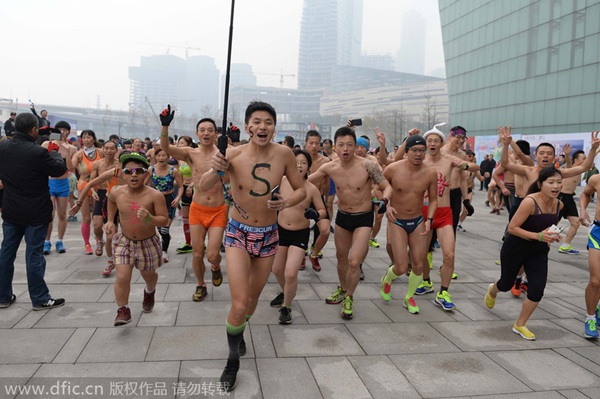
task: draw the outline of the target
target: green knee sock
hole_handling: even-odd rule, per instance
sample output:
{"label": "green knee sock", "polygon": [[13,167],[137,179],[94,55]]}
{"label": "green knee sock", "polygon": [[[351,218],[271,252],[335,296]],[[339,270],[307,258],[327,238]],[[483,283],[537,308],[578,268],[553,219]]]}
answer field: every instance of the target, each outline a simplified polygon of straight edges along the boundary
{"label": "green knee sock", "polygon": [[416,290],[423,280],[422,275],[416,275],[412,270],[409,276],[409,280],[408,287],[406,298],[410,298],[410,297],[414,296]]}
{"label": "green knee sock", "polygon": [[389,267],[387,272],[384,278],[384,281],[389,284],[392,284],[390,283],[399,277],[399,276],[394,273],[393,270],[394,265],[393,265]]}

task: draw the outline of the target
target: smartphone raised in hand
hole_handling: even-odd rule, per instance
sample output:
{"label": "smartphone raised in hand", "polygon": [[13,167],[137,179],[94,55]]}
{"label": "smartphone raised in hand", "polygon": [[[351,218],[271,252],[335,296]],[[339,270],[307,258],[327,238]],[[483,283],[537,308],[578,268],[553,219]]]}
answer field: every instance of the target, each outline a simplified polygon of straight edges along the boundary
{"label": "smartphone raised in hand", "polygon": [[226,135],[223,134],[218,137],[217,146],[222,155],[224,156],[226,155],[226,151],[228,144],[228,139]]}
{"label": "smartphone raised in hand", "polygon": [[278,184],[276,187],[271,190],[270,196],[270,200],[272,201],[276,201],[279,199],[276,196],[277,193],[278,195],[280,188],[280,187]]}
{"label": "smartphone raised in hand", "polygon": [[362,126],[362,119],[352,119],[350,122],[352,126]]}

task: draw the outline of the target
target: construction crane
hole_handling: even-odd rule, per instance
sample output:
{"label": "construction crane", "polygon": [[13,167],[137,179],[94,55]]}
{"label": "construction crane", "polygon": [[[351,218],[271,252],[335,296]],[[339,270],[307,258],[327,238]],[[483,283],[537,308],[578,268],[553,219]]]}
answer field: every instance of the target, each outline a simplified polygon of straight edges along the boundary
{"label": "construction crane", "polygon": [[169,54],[170,49],[173,48],[181,48],[185,49],[185,59],[189,58],[189,50],[192,50],[201,51],[201,48],[194,47],[188,46],[181,46],[164,44],[152,43],[147,43],[139,42],[138,44],[153,46],[162,47],[166,47],[167,49],[166,55],[167,54]]}
{"label": "construction crane", "polygon": [[289,77],[294,78],[295,76],[295,74],[284,74],[283,71],[282,72],[278,74],[276,73],[260,72],[256,72],[256,74],[260,75],[279,76],[280,78],[280,88],[283,88],[284,77]]}
{"label": "construction crane", "polygon": [[155,111],[152,105],[147,96],[143,97],[150,108],[152,112],[152,114],[157,118],[160,125],[160,118],[158,114]]}

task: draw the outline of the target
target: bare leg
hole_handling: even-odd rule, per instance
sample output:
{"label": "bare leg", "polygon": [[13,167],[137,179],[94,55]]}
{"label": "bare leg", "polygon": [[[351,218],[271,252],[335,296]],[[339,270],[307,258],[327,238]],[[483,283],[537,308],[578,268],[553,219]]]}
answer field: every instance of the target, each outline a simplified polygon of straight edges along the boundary
{"label": "bare leg", "polygon": [[128,304],[132,276],[133,266],[129,265],[117,265],[116,268],[117,274],[114,287],[115,298],[118,306],[120,307]]}

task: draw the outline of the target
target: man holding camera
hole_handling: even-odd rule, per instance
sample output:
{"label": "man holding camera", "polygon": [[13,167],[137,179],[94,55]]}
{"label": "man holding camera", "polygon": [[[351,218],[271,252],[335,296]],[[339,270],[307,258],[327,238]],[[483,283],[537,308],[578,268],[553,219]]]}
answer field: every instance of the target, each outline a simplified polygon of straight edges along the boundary
{"label": "man holding camera", "polygon": [[7,308],[17,299],[12,290],[12,282],[14,274],[14,262],[21,240],[25,237],[27,247],[25,256],[29,294],[34,310],[44,310],[64,305],[65,299],[52,299],[44,279],[46,263],[42,252],[45,238],[52,215],[52,207],[48,187],[48,175],[56,177],[66,174],[67,166],[58,152],[58,145],[51,143],[46,150],[35,142],[39,132],[37,116],[29,113],[20,113],[15,120],[16,131],[12,140],[6,140],[0,143],[0,178],[4,186],[4,192],[2,216],[4,220],[3,225],[3,240],[0,252],[0,308]]}

